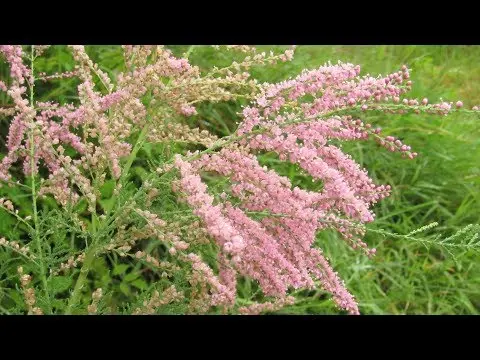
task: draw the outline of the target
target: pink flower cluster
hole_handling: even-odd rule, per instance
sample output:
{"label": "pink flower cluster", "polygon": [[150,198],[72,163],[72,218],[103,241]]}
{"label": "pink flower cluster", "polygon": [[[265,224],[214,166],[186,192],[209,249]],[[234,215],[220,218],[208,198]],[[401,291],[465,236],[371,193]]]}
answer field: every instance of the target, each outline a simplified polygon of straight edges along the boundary
{"label": "pink flower cluster", "polygon": [[[316,230],[328,227],[318,220],[327,218],[326,212],[316,206],[321,200],[320,194],[305,191],[298,188],[292,189],[289,180],[261,167],[255,156],[225,149],[211,156],[206,155],[192,164],[177,158],[176,164],[181,172],[180,188],[187,196],[187,202],[202,219],[206,227],[222,248],[220,252],[228,266],[220,270],[220,278],[228,278],[223,274],[227,272],[247,276],[258,281],[265,295],[282,298],[289,288],[315,287],[315,280],[319,280],[325,289],[332,293],[336,302],[342,307],[353,313],[358,313],[357,305],[327,261],[320,251],[312,247]],[[243,210],[227,201],[213,206],[213,197],[205,192],[207,188],[198,175],[199,170],[215,171],[232,179],[232,193],[242,200]],[[272,214],[286,215],[284,217],[268,217],[259,222],[250,218],[245,211],[260,211],[267,210]],[[230,243],[234,244],[241,239],[242,246],[225,246]],[[332,222],[336,221],[335,216],[329,216]],[[235,283],[229,275],[230,283]]]}
{"label": "pink flower cluster", "polygon": [[[145,125],[147,110],[140,98],[150,89],[158,87],[161,77],[181,77],[185,72],[196,73],[185,59],[175,59],[168,50],[158,50],[159,60],[151,65],[145,64],[131,72],[121,74],[115,91],[109,76],[90,60],[83,46],[72,46],[71,49],[77,65],[75,71],[68,74],[78,76],[82,81],[78,88],[80,105],[35,102],[30,104],[25,81],[33,83],[31,71],[24,63],[21,46],[0,46],[0,57],[4,58],[11,67],[11,85],[0,82],[0,90],[7,92],[14,102],[15,112],[10,126],[7,144],[8,153],[0,162],[0,179],[6,181],[12,179],[9,170],[18,160],[23,161],[24,174],[37,173],[39,166],[44,166],[50,173],[39,194],[52,193],[59,203],[64,205],[70,200],[76,201],[82,195],[88,199],[92,210],[98,194],[93,188],[89,174],[93,172],[99,174],[109,172],[115,180],[121,177],[120,159],[130,154],[132,146],[127,140],[136,129]],[[108,93],[97,90],[93,83],[96,75]],[[67,148],[73,148],[78,156],[72,158],[63,155]],[[72,184],[77,186],[79,193],[72,192]],[[35,155],[31,159],[32,139]],[[43,78],[50,78],[43,73]],[[100,185],[105,178],[100,178]]]}
{"label": "pink flower cluster", "polygon": [[[363,224],[374,220],[373,204],[389,195],[390,186],[374,184],[368,173],[334,143],[340,141],[364,140],[373,137],[383,146],[392,151],[399,151],[411,158],[416,156],[407,145],[391,136],[381,137],[380,130],[340,112],[356,108],[364,111],[378,103],[397,102],[397,98],[408,90],[411,84],[407,67],[386,77],[359,77],[360,67],[341,63],[335,66],[327,65],[312,71],[306,71],[296,78],[279,83],[265,86],[254,105],[244,108],[242,121],[236,133],[237,141],[215,153],[197,156],[189,162],[178,156],[175,163],[180,172],[179,190],[220,247],[220,254],[228,264],[219,272],[220,283],[224,272],[228,267],[230,284],[234,283],[233,278],[238,275],[250,277],[258,282],[264,294],[279,299],[286,299],[289,289],[312,288],[319,282],[324,289],[331,293],[338,306],[353,314],[359,314],[357,303],[315,243],[317,231],[328,228],[337,229],[353,248],[361,248],[371,257],[376,249],[369,249],[361,239],[365,231]],[[307,191],[293,186],[288,179],[259,164],[255,154],[260,151],[275,152],[281,160],[297,164],[316,181],[322,181],[323,189],[318,192]],[[213,196],[207,194],[207,185],[200,180],[204,171],[217,173],[230,179],[230,195],[224,194],[215,205]],[[260,212],[266,215],[260,220],[255,220],[252,215]],[[310,102],[302,100],[306,94],[314,97]],[[235,239],[241,240],[242,246],[233,246]]]}
{"label": "pink flower cluster", "polygon": [[31,71],[24,65],[22,57],[23,53],[21,45],[0,45],[0,53],[6,60],[10,66],[10,74],[12,79],[20,84],[24,83],[26,78],[30,82],[32,82]]}

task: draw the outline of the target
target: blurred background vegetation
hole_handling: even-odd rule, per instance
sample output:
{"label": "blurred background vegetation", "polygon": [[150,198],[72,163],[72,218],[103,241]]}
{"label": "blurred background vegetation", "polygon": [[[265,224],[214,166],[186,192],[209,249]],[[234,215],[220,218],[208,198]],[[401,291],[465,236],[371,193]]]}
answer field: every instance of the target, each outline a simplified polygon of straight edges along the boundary
{"label": "blurred background vegetation", "polygon": [[[392,195],[376,206],[376,222],[370,225],[366,240],[369,245],[377,248],[377,254],[373,260],[348,248],[337,235],[331,232],[318,233],[318,245],[322,247],[336,270],[359,302],[361,312],[365,314],[477,314],[480,310],[480,255],[477,251],[460,248],[450,252],[440,246],[425,247],[421,242],[411,239],[379,234],[379,228],[390,233],[405,234],[433,222],[440,224],[429,233],[449,236],[468,224],[480,222],[480,120],[476,116],[458,114],[446,117],[434,115],[395,115],[377,114],[368,116],[368,122],[383,128],[384,133],[398,137],[420,154],[415,160],[404,160],[397,154],[388,152],[372,142],[346,144],[342,147],[365,167],[376,182],[392,185]],[[410,67],[413,89],[408,97],[421,99],[427,97],[430,102],[462,100],[467,108],[480,104],[480,46],[298,46],[294,61],[269,67],[256,67],[251,74],[260,81],[276,82],[298,74],[303,69],[312,69],[330,61],[334,63],[339,60],[361,65],[363,74],[377,75],[399,70],[404,63]],[[234,131],[240,118],[241,103],[201,104],[198,115],[188,119],[190,125],[202,127],[223,137]],[[293,306],[283,309],[280,313],[303,314],[334,314],[338,312],[325,293],[320,291],[296,291],[298,302]],[[88,46],[87,51],[101,68],[113,75],[123,68],[122,51],[119,46]],[[74,102],[78,79],[68,79],[38,85],[39,100],[46,101],[56,98],[63,102]],[[49,56],[39,59],[36,67],[47,73],[73,70],[73,61],[70,54],[64,47],[57,46],[49,49]],[[235,54],[224,52],[220,53],[209,47],[197,46],[190,54],[191,62],[201,67],[228,65]],[[260,160],[290,178],[295,185],[307,188],[312,184],[295,166],[279,162],[266,154]],[[0,191],[0,197],[6,195],[18,206],[29,199],[15,189],[3,187]],[[0,209],[0,235],[12,234],[15,222]],[[3,154],[8,123],[5,118],[0,118],[0,149]],[[178,55],[183,54],[189,46],[169,46]],[[2,62],[0,66],[0,77],[7,77],[8,70]],[[259,49],[284,48],[280,46],[260,46]],[[5,94],[0,93],[0,104],[7,101]],[[112,273],[122,276],[123,268]],[[106,274],[102,282],[112,281]],[[142,152],[139,156],[148,157],[148,152]]]}

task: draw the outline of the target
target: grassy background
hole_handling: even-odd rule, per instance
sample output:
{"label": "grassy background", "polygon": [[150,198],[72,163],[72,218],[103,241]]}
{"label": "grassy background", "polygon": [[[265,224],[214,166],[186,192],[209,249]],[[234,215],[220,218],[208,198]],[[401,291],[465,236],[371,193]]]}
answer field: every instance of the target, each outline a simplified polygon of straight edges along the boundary
{"label": "grassy background", "polygon": [[[405,160],[371,143],[345,144],[344,149],[366,168],[377,183],[388,183],[393,187],[392,195],[376,206],[377,221],[368,227],[403,234],[435,221],[440,225],[433,231],[449,235],[468,224],[480,222],[480,119],[473,116],[458,115],[448,116],[414,115],[369,115],[368,121],[383,128],[385,133],[399,137],[420,154],[415,160]],[[359,302],[362,314],[477,314],[480,309],[480,258],[478,253],[457,250],[453,255],[438,247],[427,248],[415,241],[368,233],[366,240],[368,244],[377,248],[377,257],[370,259],[346,247],[334,233],[324,231],[318,235],[318,243],[325,251],[335,268]],[[480,56],[479,46],[299,46],[293,62],[269,68],[254,68],[252,74],[261,81],[275,82],[296,75],[304,68],[311,69],[319,66],[330,60],[333,64],[339,60],[361,65],[363,74],[383,74],[398,70],[405,63],[412,69],[413,90],[408,97],[427,98],[432,102],[441,100],[454,101],[461,99],[468,108],[480,103],[480,67],[476,64]],[[202,104],[198,115],[188,121],[221,135],[227,135],[235,129],[240,108],[239,104]],[[308,314],[338,313],[323,291],[302,291],[297,293],[298,304],[282,310],[283,313]],[[121,48],[113,46],[87,48],[93,59],[112,73],[121,68]],[[233,55],[227,54],[220,55],[207,47],[196,47],[190,57],[193,62],[204,67],[227,65]],[[51,58],[38,66],[48,73],[73,69],[71,57],[61,48],[50,49]],[[297,186],[308,187],[310,182],[292,165],[278,163],[266,155],[261,160],[283,174],[289,175]],[[75,79],[42,90],[44,101],[59,95],[62,101],[71,101],[75,93]],[[186,46],[174,46],[173,50],[179,54],[187,50]],[[8,225],[0,216],[0,234]],[[6,125],[2,119],[1,138],[5,138]]]}

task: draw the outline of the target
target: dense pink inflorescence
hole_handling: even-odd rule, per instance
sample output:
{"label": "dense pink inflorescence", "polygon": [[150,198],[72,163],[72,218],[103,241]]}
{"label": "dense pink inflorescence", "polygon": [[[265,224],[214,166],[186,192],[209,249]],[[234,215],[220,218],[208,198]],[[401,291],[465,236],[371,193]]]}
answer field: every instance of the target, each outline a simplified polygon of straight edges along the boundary
{"label": "dense pink inflorescence", "polygon": [[[380,130],[340,112],[356,107],[364,111],[391,100],[398,104],[400,96],[410,88],[408,68],[385,77],[359,77],[360,67],[349,64],[334,65],[327,65],[312,71],[306,71],[294,79],[266,86],[253,104],[243,109],[243,119],[237,131],[237,147],[227,147],[216,153],[203,155],[189,163],[177,157],[176,164],[181,173],[180,188],[195,214],[199,215],[220,246],[220,251],[230,255],[229,265],[240,275],[251,277],[258,281],[265,295],[284,300],[290,288],[313,288],[318,281],[331,295],[338,306],[353,314],[359,313],[356,302],[323,254],[315,245],[317,230],[329,228],[338,230],[353,248],[361,248],[369,255],[375,254],[361,239],[365,232],[363,224],[374,220],[373,204],[389,195],[390,186],[374,184],[368,173],[338,147],[334,142],[362,140],[372,137],[382,146],[411,158],[416,156],[406,144],[391,136],[381,137]],[[320,181],[324,187],[318,193],[293,187],[288,179],[260,165],[255,154],[260,151],[275,152],[281,160],[297,164],[316,181]],[[237,203],[226,200],[226,196],[215,205],[200,177],[203,171],[215,172],[228,178],[231,182],[230,195]],[[242,239],[243,246],[233,249],[228,240],[235,236]],[[443,111],[451,110],[449,103],[431,105],[429,109]],[[259,221],[251,217],[256,212],[266,212],[266,216]],[[307,95],[314,97],[310,102],[301,100]],[[407,105],[414,107],[420,104],[407,101]],[[218,228],[224,227],[222,236],[218,236]]]}
{"label": "dense pink inflorescence", "polygon": [[[212,225],[224,228],[223,247],[223,251],[231,255],[229,272],[233,268],[239,273],[257,280],[266,295],[283,298],[290,287],[297,288],[305,287],[314,288],[316,279],[320,281],[326,289],[332,293],[338,305],[353,313],[359,313],[355,302],[319,250],[312,248],[316,230],[326,227],[320,220],[328,218],[326,212],[315,207],[322,198],[317,193],[309,192],[296,188],[292,190],[288,179],[277,175],[274,171],[267,171],[259,165],[255,156],[225,149],[217,154],[203,157],[191,164],[178,158],[176,165],[180,168],[182,177],[180,184],[182,191],[187,194],[187,202],[204,221],[211,234],[217,234],[216,228],[211,231]],[[242,210],[226,201],[213,207],[213,197],[206,193],[206,186],[201,180],[195,168],[219,173],[230,177],[233,183],[231,192],[243,200],[242,205],[246,210],[257,211],[268,210],[273,214],[282,214],[286,217],[266,219],[262,222],[254,221]],[[225,240],[230,235],[231,243],[235,243],[235,238],[242,241],[242,247],[234,247]]]}

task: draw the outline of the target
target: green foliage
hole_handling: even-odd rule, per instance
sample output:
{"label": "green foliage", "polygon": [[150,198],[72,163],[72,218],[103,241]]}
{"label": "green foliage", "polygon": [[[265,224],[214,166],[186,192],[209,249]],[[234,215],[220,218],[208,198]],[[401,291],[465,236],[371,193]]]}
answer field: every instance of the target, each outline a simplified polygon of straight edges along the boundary
{"label": "green foliage", "polygon": [[[478,314],[480,310],[480,226],[471,224],[480,224],[480,127],[477,119],[466,115],[454,115],[446,119],[436,116],[410,114],[390,117],[383,113],[371,118],[373,123],[402,138],[408,138],[408,143],[421,155],[413,161],[397,161],[397,155],[377,150],[375,143],[347,144],[342,148],[367,169],[374,180],[392,185],[392,196],[378,204],[375,210],[378,217],[367,233],[366,241],[378,250],[374,259],[369,259],[343,245],[333,232],[326,231],[319,234],[317,240],[359,302],[363,314]],[[266,68],[254,68],[252,74],[260,81],[280,81],[300,72],[303,68],[315,68],[330,60],[334,63],[338,60],[361,64],[363,73],[389,73],[405,63],[412,67],[413,97],[427,96],[431,102],[444,98],[453,101],[461,98],[467,107],[480,104],[480,69],[477,65],[480,52],[479,46],[304,46],[298,48],[293,62]],[[95,270],[81,294],[80,304],[85,308],[92,301],[91,293],[100,286],[105,292],[99,307],[104,313],[130,313],[152,295],[152,278],[158,290],[165,287],[160,274],[146,264],[139,264],[113,253],[95,256],[92,266]],[[39,227],[47,269],[55,267],[68,260],[74,249],[87,249],[92,239],[48,198],[38,200],[41,211]],[[150,170],[166,161],[171,155],[167,146],[146,146],[139,152],[131,167],[131,181],[119,198],[114,193],[114,183],[108,181],[102,186],[100,204],[105,214],[119,211],[127,199],[134,197]],[[21,255],[0,245],[0,312],[16,314],[27,312],[16,269],[21,263]],[[228,135],[235,129],[242,102],[223,104],[203,104],[189,121],[220,136]],[[56,312],[65,312],[75,282],[79,276],[78,268],[64,274],[46,274],[49,297],[37,290],[37,303]],[[284,308],[281,313],[306,314],[338,313],[324,291],[296,291],[296,305]],[[42,102],[56,99],[63,103],[74,102],[78,80],[70,79],[38,85]],[[53,46],[47,50],[50,56],[39,58],[36,67],[47,73],[72,71],[74,63],[70,53],[61,46]],[[166,214],[167,220],[190,216],[190,211],[177,205],[167,177],[159,177],[156,184],[166,195],[152,205],[156,211]],[[273,155],[265,154],[259,159],[263,164],[274,165],[280,174],[290,177],[294,185],[317,191],[321,186],[300,172],[296,166],[279,162]],[[87,49],[101,69],[114,73],[123,69],[122,54],[117,46],[91,47]],[[228,65],[236,55],[226,52],[221,55],[207,47],[195,47],[190,56],[192,62],[204,67]],[[0,235],[12,239],[25,238],[30,230],[14,216],[0,208]],[[7,196],[19,210],[22,217],[32,216],[30,191],[20,187],[1,187],[0,197]],[[257,288],[251,281],[242,279],[239,284],[240,302],[250,300]],[[160,259],[169,258],[165,250],[147,241],[140,244],[138,249],[154,254]],[[186,305],[181,302],[161,307],[161,313],[185,313]],[[72,210],[92,228],[92,219],[81,217],[88,204],[81,202]],[[105,243],[117,234],[112,228],[105,228],[100,239]],[[5,139],[7,130],[6,118],[0,117],[0,138]],[[179,288],[186,288],[186,279],[179,274],[174,281]],[[187,51],[187,46],[173,46],[176,55]],[[41,289],[39,278],[33,280],[34,288]],[[221,188],[224,184],[218,179],[211,186]],[[6,75],[5,64],[0,64],[0,75]],[[0,92],[0,103],[7,101],[5,95]]]}

